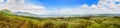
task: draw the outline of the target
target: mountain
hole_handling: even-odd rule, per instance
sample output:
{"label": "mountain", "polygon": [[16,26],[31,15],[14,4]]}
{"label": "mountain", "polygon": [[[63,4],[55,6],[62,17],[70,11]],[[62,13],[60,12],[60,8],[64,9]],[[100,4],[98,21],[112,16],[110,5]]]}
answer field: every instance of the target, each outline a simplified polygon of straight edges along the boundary
{"label": "mountain", "polygon": [[14,12],[14,13],[9,10],[6,9],[0,10],[0,13],[3,14],[12,14],[22,16],[35,17],[39,18],[37,17],[41,18],[39,17],[73,17],[77,16],[81,17],[88,16],[120,16],[120,14],[78,14],[74,15],[76,14],[70,15],[62,15],[58,14],[46,15],[40,15],[34,14],[27,12]]}
{"label": "mountain", "polygon": [[38,15],[27,12],[14,12],[15,15],[27,16],[32,17],[41,17]]}
{"label": "mountain", "polygon": [[0,11],[0,28],[42,28],[38,25],[40,22],[38,20],[29,18],[24,17],[15,15],[13,14],[11,14],[11,12],[5,10],[3,11],[4,10]]}
{"label": "mountain", "polygon": [[13,14],[12,11],[5,9],[1,10],[0,9],[0,13],[3,14]]}

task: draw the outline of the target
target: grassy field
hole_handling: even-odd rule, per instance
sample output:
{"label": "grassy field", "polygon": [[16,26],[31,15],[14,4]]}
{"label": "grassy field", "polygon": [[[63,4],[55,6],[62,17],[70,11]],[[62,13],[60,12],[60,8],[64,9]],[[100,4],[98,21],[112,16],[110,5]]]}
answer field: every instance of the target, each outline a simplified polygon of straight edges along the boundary
{"label": "grassy field", "polygon": [[37,18],[33,17],[21,16],[14,15],[12,14],[0,13],[0,28],[120,28],[120,17],[118,16],[96,16],[82,17],[58,17],[54,18],[50,17],[42,18]]}

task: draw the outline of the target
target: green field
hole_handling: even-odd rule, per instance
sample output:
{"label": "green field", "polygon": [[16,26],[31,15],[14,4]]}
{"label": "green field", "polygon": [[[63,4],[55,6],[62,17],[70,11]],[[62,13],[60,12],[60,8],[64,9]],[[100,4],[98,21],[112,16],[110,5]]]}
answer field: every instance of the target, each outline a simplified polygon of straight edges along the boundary
{"label": "green field", "polygon": [[4,13],[6,12],[2,13],[1,11],[0,16],[0,28],[120,28],[120,17],[118,16],[95,16],[81,17],[59,17],[53,18],[53,17],[39,18],[24,16],[20,16],[9,13]]}

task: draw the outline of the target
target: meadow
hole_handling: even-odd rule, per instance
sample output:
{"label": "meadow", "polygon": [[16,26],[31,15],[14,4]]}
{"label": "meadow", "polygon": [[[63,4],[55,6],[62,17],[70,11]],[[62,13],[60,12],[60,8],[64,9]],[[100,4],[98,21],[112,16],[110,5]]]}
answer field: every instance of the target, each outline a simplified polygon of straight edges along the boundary
{"label": "meadow", "polygon": [[6,12],[2,13],[1,11],[0,16],[0,28],[120,28],[120,16],[85,16],[81,17],[77,16],[73,17],[50,17],[42,18],[32,17],[24,16],[16,15],[9,13],[4,13]]}

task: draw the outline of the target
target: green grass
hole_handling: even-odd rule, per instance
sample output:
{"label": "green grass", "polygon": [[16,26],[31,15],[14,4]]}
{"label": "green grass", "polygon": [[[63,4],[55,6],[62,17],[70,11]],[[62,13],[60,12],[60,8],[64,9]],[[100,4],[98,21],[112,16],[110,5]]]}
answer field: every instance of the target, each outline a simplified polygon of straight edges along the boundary
{"label": "green grass", "polygon": [[51,18],[47,18],[49,17],[45,18],[39,18],[31,17],[23,16],[19,16],[11,14],[8,14],[0,13],[0,28],[120,28],[120,17],[118,16],[107,16],[103,17],[99,16],[87,17],[71,17],[65,18],[65,17]]}

